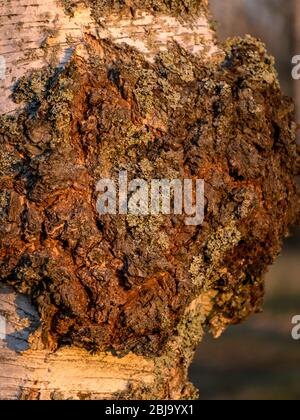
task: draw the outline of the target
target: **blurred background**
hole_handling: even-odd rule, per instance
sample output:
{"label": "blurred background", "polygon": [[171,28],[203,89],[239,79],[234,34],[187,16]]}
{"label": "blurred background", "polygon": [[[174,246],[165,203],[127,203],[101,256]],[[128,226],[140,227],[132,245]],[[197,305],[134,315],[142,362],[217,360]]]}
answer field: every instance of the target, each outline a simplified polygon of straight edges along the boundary
{"label": "blurred background", "polygon": [[[291,237],[286,240],[282,254],[275,265],[271,267],[266,279],[266,296],[264,313],[254,316],[239,326],[232,326],[220,339],[215,340],[208,336],[200,346],[190,372],[191,381],[200,389],[202,399],[259,400],[300,400],[300,341],[294,341],[291,336],[292,325],[291,320],[296,315],[300,315],[300,231],[294,227]],[[218,23],[218,36],[221,41],[229,37],[250,34],[264,41],[270,53],[275,56],[277,69],[284,93],[294,98],[296,106],[295,115],[296,121],[300,124],[300,80],[296,81],[291,76],[293,56],[300,55],[300,0],[210,0],[212,12]]]}

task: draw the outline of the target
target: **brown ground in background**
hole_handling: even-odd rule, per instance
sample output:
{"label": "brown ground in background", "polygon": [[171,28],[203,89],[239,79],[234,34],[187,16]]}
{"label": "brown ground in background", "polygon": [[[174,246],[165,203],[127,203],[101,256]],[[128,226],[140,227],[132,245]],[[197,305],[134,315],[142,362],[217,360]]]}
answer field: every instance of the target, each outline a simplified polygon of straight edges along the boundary
{"label": "brown ground in background", "polygon": [[287,240],[284,252],[275,265],[271,268],[267,277],[267,292],[264,313],[251,318],[240,326],[232,327],[217,341],[207,336],[198,350],[194,363],[190,371],[190,376],[194,384],[199,387],[202,399],[269,399],[274,400],[279,399],[300,400],[300,341],[294,341],[291,337],[291,320],[293,316],[300,313],[300,288],[299,273],[300,269],[299,246],[299,230],[295,237]]}

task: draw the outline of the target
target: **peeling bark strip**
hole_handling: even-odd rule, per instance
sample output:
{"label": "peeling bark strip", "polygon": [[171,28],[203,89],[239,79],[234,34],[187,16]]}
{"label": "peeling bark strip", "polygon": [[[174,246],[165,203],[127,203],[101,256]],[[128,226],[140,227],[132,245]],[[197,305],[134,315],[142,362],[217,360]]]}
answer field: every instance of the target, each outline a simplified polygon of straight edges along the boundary
{"label": "peeling bark strip", "polygon": [[[263,295],[263,274],[279,252],[282,239],[297,215],[295,126],[292,122],[292,105],[281,93],[272,61],[262,44],[250,37],[232,40],[216,47],[207,16],[206,2],[185,2],[143,1],[140,11],[135,9],[136,2],[105,2],[79,2],[74,9],[67,1],[66,15],[60,3],[32,5],[23,0],[0,3],[1,16],[8,28],[4,33],[4,47],[13,58],[7,65],[2,114],[0,123],[0,281],[14,289],[0,289],[0,315],[6,316],[11,329],[1,351],[0,397],[9,398],[139,398],[192,398],[197,394],[187,379],[188,367],[206,325],[218,337],[229,324],[238,322],[260,309]],[[103,178],[117,179],[120,170],[127,170],[131,179],[204,179],[206,183],[206,218],[203,226],[186,226],[183,217],[98,216],[96,209],[96,183]],[[25,65],[22,45],[17,48],[16,30],[31,31],[29,63]],[[19,327],[31,335],[25,339],[31,349],[21,349],[24,338],[16,339],[15,334]],[[75,370],[79,362],[94,366],[91,382],[87,381],[85,368]],[[36,326],[37,316],[19,294],[29,296],[37,311],[40,324]],[[46,8],[57,17],[40,17]],[[106,373],[110,364],[114,373],[111,382]],[[178,15],[178,5],[185,4],[185,13]],[[22,105],[14,115],[6,114],[17,105]],[[67,378],[61,376],[61,365],[68,373]],[[13,95],[8,100],[8,93],[14,82]],[[168,14],[167,3],[175,6]],[[9,16],[13,2],[16,12]],[[50,32],[42,36],[46,24]],[[121,360],[106,353],[117,354]]]}

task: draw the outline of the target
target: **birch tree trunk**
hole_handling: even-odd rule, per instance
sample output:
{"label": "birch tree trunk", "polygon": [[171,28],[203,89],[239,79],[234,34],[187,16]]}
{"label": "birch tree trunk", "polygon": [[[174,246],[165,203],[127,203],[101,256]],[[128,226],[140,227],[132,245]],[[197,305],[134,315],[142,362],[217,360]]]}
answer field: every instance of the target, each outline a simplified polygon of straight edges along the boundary
{"label": "birch tree trunk", "polygon": [[[236,323],[261,308],[264,272],[279,251],[282,238],[296,217],[296,153],[290,103],[281,96],[272,63],[262,45],[249,37],[244,40],[234,40],[222,46],[217,44],[206,1],[80,1],[0,0],[0,54],[2,58],[0,136],[1,140],[0,173],[1,197],[0,286],[0,399],[167,399],[196,398],[197,392],[188,380],[188,368],[206,326],[217,338],[231,323]],[[95,183],[101,178],[114,176],[116,169],[124,169],[125,162],[138,178],[205,178],[206,220],[203,226],[185,226],[183,217],[143,221],[133,216],[99,217],[96,213]]]}

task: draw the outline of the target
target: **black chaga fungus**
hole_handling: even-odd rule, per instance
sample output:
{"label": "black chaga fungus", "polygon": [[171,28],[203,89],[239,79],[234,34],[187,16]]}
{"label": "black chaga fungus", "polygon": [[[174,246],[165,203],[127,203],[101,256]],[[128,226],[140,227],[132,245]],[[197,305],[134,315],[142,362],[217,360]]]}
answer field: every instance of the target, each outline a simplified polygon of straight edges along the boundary
{"label": "black chaga fungus", "polygon": [[[216,336],[229,324],[238,322],[260,308],[263,296],[263,274],[279,253],[282,240],[298,211],[295,180],[297,155],[291,102],[282,96],[273,65],[262,44],[247,36],[245,40],[235,39],[223,46],[226,57],[208,64],[174,46],[169,52],[158,55],[154,64],[149,63],[138,53],[128,47],[117,47],[108,42],[99,42],[103,54],[97,55],[94,38],[86,40],[93,45],[86,60],[75,54],[66,68],[59,72],[48,70],[37,72],[19,81],[14,92],[14,100],[27,102],[26,110],[16,117],[1,116],[0,141],[0,219],[0,279],[30,296],[41,314],[43,343],[51,348],[70,343],[90,349],[113,350],[122,354],[132,351],[138,354],[155,356],[162,353],[168,340],[180,331],[179,324],[186,309],[196,297],[207,291],[214,292],[214,307],[208,322]],[[117,179],[120,170],[127,170],[131,178],[158,179],[197,178],[205,180],[205,220],[202,226],[186,226],[182,216],[98,216],[96,209],[96,183],[102,178]]]}

